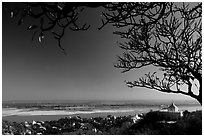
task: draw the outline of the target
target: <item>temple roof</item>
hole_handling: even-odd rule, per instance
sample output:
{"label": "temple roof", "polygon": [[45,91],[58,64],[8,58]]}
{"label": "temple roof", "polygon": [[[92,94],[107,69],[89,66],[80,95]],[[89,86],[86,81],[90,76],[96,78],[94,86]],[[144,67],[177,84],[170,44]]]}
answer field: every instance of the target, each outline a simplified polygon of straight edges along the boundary
{"label": "temple roof", "polygon": [[173,102],[168,108],[178,108]]}

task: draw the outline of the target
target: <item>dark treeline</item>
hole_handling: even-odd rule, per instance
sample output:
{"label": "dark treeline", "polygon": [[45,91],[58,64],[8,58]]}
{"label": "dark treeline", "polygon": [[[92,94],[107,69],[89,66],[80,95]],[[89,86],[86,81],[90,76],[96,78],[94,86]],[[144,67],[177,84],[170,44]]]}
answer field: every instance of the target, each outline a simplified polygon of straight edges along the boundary
{"label": "dark treeline", "polygon": [[95,134],[102,135],[131,135],[135,134],[148,135],[180,135],[202,135],[202,112],[198,111],[192,112],[184,111],[182,117],[177,117],[172,113],[162,113],[158,111],[151,111],[144,115],[139,119],[135,122],[132,116],[122,116],[116,117],[110,115],[106,117],[84,118],[78,117],[80,116],[66,118],[62,118],[58,120],[48,121],[44,121],[23,122],[19,123],[13,122],[3,121],[2,128],[2,134],[9,134],[20,135],[24,134],[33,135],[58,135],[67,134],[84,135],[82,134],[89,135]]}

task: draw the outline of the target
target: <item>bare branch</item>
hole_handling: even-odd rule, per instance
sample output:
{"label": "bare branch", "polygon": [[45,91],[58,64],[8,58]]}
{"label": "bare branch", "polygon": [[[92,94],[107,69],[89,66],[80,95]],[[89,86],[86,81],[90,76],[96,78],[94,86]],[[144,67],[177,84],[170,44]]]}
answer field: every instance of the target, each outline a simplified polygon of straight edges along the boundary
{"label": "bare branch", "polygon": [[[125,43],[119,43],[120,47],[125,51],[122,57],[118,57],[118,63],[115,67],[122,69],[122,72],[127,72],[133,69],[139,69],[149,65],[157,67],[165,74],[163,78],[155,76],[155,73],[151,74],[147,74],[143,77],[136,81],[125,83],[130,87],[143,87],[169,93],[179,93],[190,96],[196,99],[202,104],[201,92],[202,86],[202,69],[201,48],[202,43],[201,39],[202,37],[201,30],[201,3],[197,4],[191,9],[184,3],[181,7],[175,6],[177,3],[150,3],[143,5],[146,3],[140,3],[136,6],[135,4],[135,9],[139,8],[139,11],[135,10],[129,13],[124,11],[129,9],[121,9],[121,6],[112,5],[118,11],[112,15],[107,16],[110,23],[118,24],[117,27],[126,27],[128,31],[120,31],[114,32],[126,41]],[[197,79],[201,85],[199,90],[200,94],[199,95],[195,95],[192,90],[192,84],[189,79]],[[184,85],[188,87],[185,91],[181,90]],[[147,7],[140,10],[140,6]],[[131,18],[138,18],[135,21]],[[121,14],[126,12],[126,15]]]}
{"label": "bare branch", "polygon": [[[35,27],[40,33],[39,37],[38,35],[39,42],[41,42],[43,37],[44,37],[43,33],[52,31],[60,28],[59,32],[63,32],[58,34],[56,33],[58,32],[52,33],[55,38],[57,39],[59,48],[64,52],[64,48],[62,48],[61,41],[62,36],[64,36],[64,32],[66,28],[70,28],[72,30],[77,31],[86,30],[90,28],[90,26],[85,23],[81,26],[77,25],[77,21],[80,13],[83,11],[84,7],[95,8],[106,5],[109,3],[101,2],[103,3],[97,2],[93,2],[89,3],[85,2],[40,2],[42,3],[34,2],[23,2],[24,6],[21,8],[15,9],[15,14],[14,11],[10,11],[11,17],[11,18],[16,17],[18,14],[20,18],[18,24],[20,25],[24,23],[24,18],[27,16],[36,20],[39,20],[39,24],[29,24],[28,30],[33,30],[34,28],[29,26],[37,26],[39,27]],[[36,35],[36,31],[35,31],[32,37],[32,41]]]}

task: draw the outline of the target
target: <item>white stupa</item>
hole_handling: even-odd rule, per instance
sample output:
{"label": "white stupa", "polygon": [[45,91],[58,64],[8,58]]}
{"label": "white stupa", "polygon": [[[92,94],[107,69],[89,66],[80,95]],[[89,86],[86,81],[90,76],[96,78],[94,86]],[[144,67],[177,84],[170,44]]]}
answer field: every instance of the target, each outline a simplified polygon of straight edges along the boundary
{"label": "white stupa", "polygon": [[173,103],[171,105],[165,108],[163,108],[159,111],[164,112],[179,112],[179,110],[177,106]]}
{"label": "white stupa", "polygon": [[173,103],[167,108],[168,113],[169,112],[178,112],[179,110],[177,106]]}
{"label": "white stupa", "polygon": [[174,115],[180,115],[182,118],[183,114],[183,111],[180,111],[178,107],[172,102],[173,103],[169,106],[165,108],[160,109],[159,111],[162,112],[170,113],[174,113]]}

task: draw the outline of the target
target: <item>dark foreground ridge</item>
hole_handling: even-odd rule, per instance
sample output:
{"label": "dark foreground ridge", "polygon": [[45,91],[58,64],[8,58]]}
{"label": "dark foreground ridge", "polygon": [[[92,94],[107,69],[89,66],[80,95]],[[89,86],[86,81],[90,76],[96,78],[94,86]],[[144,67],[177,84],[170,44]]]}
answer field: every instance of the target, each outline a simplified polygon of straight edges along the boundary
{"label": "dark foreground ridge", "polygon": [[181,135],[202,135],[202,111],[201,111],[196,111],[192,112],[184,111],[182,117],[173,115],[173,113],[167,113],[156,111],[151,111],[145,114],[140,114],[133,117],[129,115],[130,116],[120,116],[118,117],[109,115],[106,117],[82,118],[78,116],[74,117],[68,117],[62,118],[58,120],[52,121],[43,121],[23,122],[19,123],[13,122],[3,121],[2,126],[2,134],[6,135],[10,134],[19,135],[61,135],[65,134],[86,135],[119,135],[144,134],[148,135],[155,134],[160,135],[158,134],[168,135],[172,134]]}

